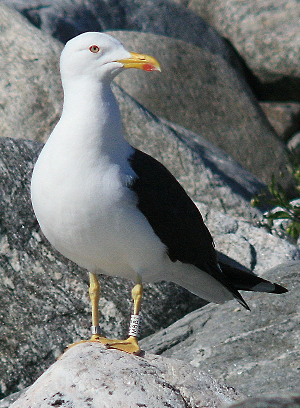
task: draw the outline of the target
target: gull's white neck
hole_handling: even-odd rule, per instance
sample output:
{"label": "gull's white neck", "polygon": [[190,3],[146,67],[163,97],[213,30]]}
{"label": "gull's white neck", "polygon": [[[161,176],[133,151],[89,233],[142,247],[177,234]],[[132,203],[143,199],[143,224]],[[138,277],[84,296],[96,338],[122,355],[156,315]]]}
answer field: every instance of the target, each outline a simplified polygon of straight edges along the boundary
{"label": "gull's white neck", "polygon": [[111,158],[121,162],[126,159],[132,148],[125,140],[123,136],[121,118],[119,108],[109,83],[103,83],[87,78],[80,78],[80,80],[70,80],[64,82],[64,99],[63,112],[61,118],[51,136],[57,142],[68,145],[74,151],[81,152],[84,156],[89,152],[93,157],[98,156]]}

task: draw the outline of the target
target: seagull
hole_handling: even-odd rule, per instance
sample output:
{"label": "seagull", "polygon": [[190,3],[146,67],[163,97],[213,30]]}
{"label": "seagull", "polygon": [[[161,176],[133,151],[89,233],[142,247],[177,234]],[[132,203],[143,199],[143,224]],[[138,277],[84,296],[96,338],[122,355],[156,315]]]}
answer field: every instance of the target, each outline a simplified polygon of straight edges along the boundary
{"label": "seagull", "polygon": [[[171,173],[157,160],[133,147],[124,139],[119,108],[111,88],[112,79],[125,69],[134,68],[146,71],[161,71],[157,60],[150,56],[127,51],[119,41],[104,33],[86,32],[70,40],[62,51],[60,62],[61,78],[64,91],[64,99],[62,115],[40,154],[34,168],[31,184],[31,197],[33,208],[42,231],[51,244],[63,255],[88,271],[90,280],[89,291],[92,310],[92,337],[89,341],[99,341],[108,347],[139,355],[141,350],[138,341],[140,326],[140,308],[143,290],[142,282],[171,281],[180,285],[207,301],[221,303],[234,298],[247,309],[249,308],[238,290],[284,293],[286,289],[245,271],[218,262],[213,240],[197,207]],[[98,312],[100,292],[97,273],[133,279],[137,282],[132,290],[133,306],[128,338],[124,340],[110,339],[101,336]]]}

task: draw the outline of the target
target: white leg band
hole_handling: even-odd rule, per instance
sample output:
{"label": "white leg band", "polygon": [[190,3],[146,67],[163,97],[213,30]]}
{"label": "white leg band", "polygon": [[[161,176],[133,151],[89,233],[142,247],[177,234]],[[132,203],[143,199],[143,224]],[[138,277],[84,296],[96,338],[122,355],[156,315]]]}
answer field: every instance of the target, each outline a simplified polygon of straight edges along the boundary
{"label": "white leg band", "polygon": [[99,334],[101,333],[100,328],[100,326],[91,326],[91,329],[92,335]]}
{"label": "white leg band", "polygon": [[129,336],[139,337],[141,332],[141,325],[142,317],[139,315],[131,315],[130,325],[129,330]]}

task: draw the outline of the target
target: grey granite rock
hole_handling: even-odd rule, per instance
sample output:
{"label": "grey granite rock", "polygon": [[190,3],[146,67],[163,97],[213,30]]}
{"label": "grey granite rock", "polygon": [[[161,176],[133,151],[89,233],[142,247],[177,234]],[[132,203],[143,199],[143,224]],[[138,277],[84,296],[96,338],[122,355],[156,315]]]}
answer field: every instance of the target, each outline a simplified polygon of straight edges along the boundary
{"label": "grey granite rock", "polygon": [[287,158],[285,146],[274,131],[242,75],[236,72],[226,60],[213,52],[202,47],[196,47],[191,44],[170,38],[147,33],[120,31],[109,31],[108,33],[120,40],[127,49],[153,55],[161,62],[162,72],[150,76],[139,70],[127,70],[115,78],[115,82],[119,85],[136,100],[157,116],[165,118],[199,134],[239,162],[246,169],[267,183],[271,178],[273,173],[278,174],[282,171],[286,172]]}
{"label": "grey granite rock", "polygon": [[214,238],[215,245],[218,251],[239,263],[253,272],[259,275],[264,275],[267,270],[290,260],[300,260],[300,252],[299,247],[279,237],[275,228],[273,235],[268,233],[266,229],[256,227],[250,223],[241,219],[224,214],[202,203],[196,203],[203,217],[204,221]]}
{"label": "grey granite rock", "polygon": [[274,396],[272,397],[259,397],[247,399],[237,403],[232,404],[229,408],[300,408],[300,396]]}
{"label": "grey granite rock", "polygon": [[223,305],[208,305],[197,311],[193,312],[169,327],[149,337],[142,340],[142,346],[145,350],[185,361],[208,372],[215,377],[223,380],[245,394],[254,397],[267,394],[290,394],[299,392],[300,348],[299,309],[300,261],[280,265],[264,274],[266,278],[284,285],[288,288],[289,292],[283,295],[277,295],[253,293],[245,294],[245,299],[251,308],[251,312],[244,310],[233,301]]}
{"label": "grey granite rock", "polygon": [[261,102],[260,105],[265,113],[268,119],[276,132],[283,141],[287,142],[296,132],[300,130],[300,103],[296,102],[294,103],[288,102],[284,103],[272,102]]}
{"label": "grey granite rock", "polygon": [[93,407],[114,408],[119,407],[126,408],[141,407],[156,408],[165,407],[182,408],[186,407],[195,408],[207,408],[220,407],[241,399],[241,394],[237,393],[234,389],[216,381],[210,376],[185,363],[148,354],[138,357],[115,350],[106,350],[101,344],[85,343],[74,347],[69,350],[54,364],[15,402],[11,406],[11,408],[42,408],[58,406],[64,408],[86,408]]}
{"label": "grey granite rock", "polygon": [[0,3],[0,22],[1,26],[0,47],[0,68],[1,72],[0,83],[0,136],[30,139],[34,140],[45,141],[51,130],[60,117],[62,96],[58,67],[58,56],[63,48],[60,43],[29,24],[19,13]]}
{"label": "grey granite rock", "polygon": [[225,40],[210,26],[200,17],[171,1],[166,0],[84,0],[1,0],[6,4],[16,9],[26,17],[32,24],[58,39],[64,43],[74,36],[86,31],[124,30],[145,32],[163,35],[183,40],[210,50],[231,62],[233,66],[240,67],[239,61]]}
{"label": "grey granite rock", "polygon": [[217,30],[221,35],[230,40],[255,75],[260,79],[259,90],[264,97],[286,101],[295,100],[299,101],[300,95],[300,70],[299,65],[300,45],[299,23],[300,5],[298,1],[290,0],[277,0],[275,4],[273,0],[242,1],[238,0],[213,0],[208,2],[204,0],[192,0],[188,5],[190,9],[197,13]]}

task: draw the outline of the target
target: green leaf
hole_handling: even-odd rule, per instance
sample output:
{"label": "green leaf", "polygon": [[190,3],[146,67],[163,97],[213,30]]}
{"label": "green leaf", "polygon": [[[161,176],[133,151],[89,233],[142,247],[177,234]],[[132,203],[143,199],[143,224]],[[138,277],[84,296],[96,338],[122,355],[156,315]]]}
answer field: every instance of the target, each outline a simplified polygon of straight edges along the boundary
{"label": "green leaf", "polygon": [[278,211],[274,213],[268,213],[267,217],[269,220],[286,219],[293,219],[292,215],[285,211]]}
{"label": "green leaf", "polygon": [[300,223],[292,223],[287,229],[286,231],[292,238],[297,239],[299,238],[300,232]]}
{"label": "green leaf", "polygon": [[300,217],[300,206],[294,206],[293,209],[294,217],[296,218]]}

